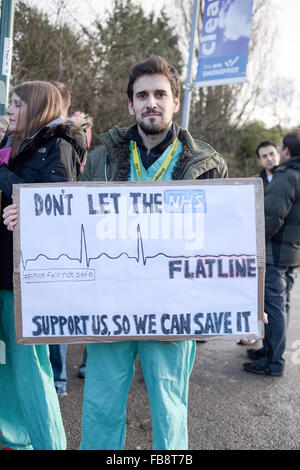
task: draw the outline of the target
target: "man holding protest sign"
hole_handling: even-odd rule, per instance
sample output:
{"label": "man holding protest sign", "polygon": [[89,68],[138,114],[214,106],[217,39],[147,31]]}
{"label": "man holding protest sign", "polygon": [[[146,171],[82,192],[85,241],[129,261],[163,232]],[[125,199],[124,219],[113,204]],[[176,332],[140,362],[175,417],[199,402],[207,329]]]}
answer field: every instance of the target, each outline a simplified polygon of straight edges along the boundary
{"label": "man holding protest sign", "polygon": [[[179,110],[180,81],[176,69],[159,56],[152,56],[143,62],[136,64],[132,69],[128,85],[128,105],[129,113],[136,118],[136,124],[126,130],[122,130],[115,126],[101,137],[103,144],[90,153],[80,181],[162,181],[190,179],[227,178],[227,167],[221,156],[207,144],[194,140],[188,132],[180,128],[173,120],[173,114]],[[111,343],[88,344],[88,357],[83,408],[81,449],[123,449],[125,440],[126,414],[126,405],[129,388],[134,372],[134,360],[139,356],[147,387],[151,409],[153,429],[153,445],[155,449],[184,449],[188,448],[187,423],[187,409],[189,377],[192,369],[195,352],[195,341],[184,340],[167,343],[159,341],[123,341]]]}

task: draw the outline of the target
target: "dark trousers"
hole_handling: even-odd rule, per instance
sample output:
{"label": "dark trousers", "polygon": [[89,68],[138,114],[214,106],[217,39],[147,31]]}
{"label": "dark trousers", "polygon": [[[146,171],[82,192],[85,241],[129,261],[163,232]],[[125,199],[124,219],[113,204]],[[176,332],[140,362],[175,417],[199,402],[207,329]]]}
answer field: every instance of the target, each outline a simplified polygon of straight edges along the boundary
{"label": "dark trousers", "polygon": [[54,382],[56,390],[59,396],[62,393],[66,392],[67,380],[66,358],[67,352],[67,344],[53,344],[49,346],[50,356],[50,361],[52,366],[54,378]]}
{"label": "dark trousers", "polygon": [[275,265],[267,264],[266,268],[265,289],[265,311],[268,315],[268,323],[265,327],[265,337],[263,341],[263,345],[265,352],[265,357],[259,360],[260,365],[268,366],[271,371],[278,372],[283,371],[285,362],[283,356],[286,344],[286,332],[289,309],[290,295],[294,282],[294,272],[295,268],[291,267],[286,267]]}

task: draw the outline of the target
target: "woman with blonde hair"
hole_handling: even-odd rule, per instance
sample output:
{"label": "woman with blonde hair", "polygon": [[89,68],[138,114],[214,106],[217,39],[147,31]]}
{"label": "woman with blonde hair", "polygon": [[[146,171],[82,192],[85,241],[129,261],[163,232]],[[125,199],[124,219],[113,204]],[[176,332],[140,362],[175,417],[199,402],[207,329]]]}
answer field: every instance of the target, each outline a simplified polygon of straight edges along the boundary
{"label": "woman with blonde hair", "polygon": [[[15,341],[14,316],[14,303],[12,277],[13,271],[13,255],[12,234],[1,222],[0,227],[0,341],[6,345],[6,363],[0,365],[0,448],[52,450],[66,449],[66,439],[49,359],[48,345],[18,345]],[[5,149],[7,158],[5,163],[0,164],[0,189],[2,193],[2,208],[12,204],[12,185],[22,183],[41,183],[75,181],[79,177],[81,161],[85,153],[85,147],[82,137],[82,132],[70,127],[62,116],[62,98],[56,87],[48,82],[34,81],[23,83],[14,88],[11,97],[11,103],[7,111],[9,122],[8,130],[0,145],[0,151]]]}

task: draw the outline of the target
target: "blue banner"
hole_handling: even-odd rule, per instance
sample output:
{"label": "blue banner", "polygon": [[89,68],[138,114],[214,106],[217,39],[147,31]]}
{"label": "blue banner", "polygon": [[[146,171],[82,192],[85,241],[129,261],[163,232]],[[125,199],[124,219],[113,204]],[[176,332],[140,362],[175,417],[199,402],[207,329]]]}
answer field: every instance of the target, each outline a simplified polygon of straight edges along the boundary
{"label": "blue banner", "polygon": [[199,50],[197,75],[194,86],[199,87],[220,85],[246,81],[246,70],[248,61],[249,39],[250,41],[253,0],[205,0],[205,4],[203,16],[202,29]]}

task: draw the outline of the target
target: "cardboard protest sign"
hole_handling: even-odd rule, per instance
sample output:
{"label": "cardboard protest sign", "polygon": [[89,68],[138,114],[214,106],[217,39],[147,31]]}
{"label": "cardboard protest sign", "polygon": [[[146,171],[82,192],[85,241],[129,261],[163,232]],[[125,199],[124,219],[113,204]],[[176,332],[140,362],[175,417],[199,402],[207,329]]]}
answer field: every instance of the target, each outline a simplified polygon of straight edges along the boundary
{"label": "cardboard protest sign", "polygon": [[189,181],[157,183],[89,183],[26,185],[14,185],[14,199],[20,211],[18,228],[14,233],[14,281],[17,342],[21,344],[70,343],[130,340],[159,340],[250,337],[263,337],[264,230],[263,191],[260,179],[231,179],[225,180]]}

